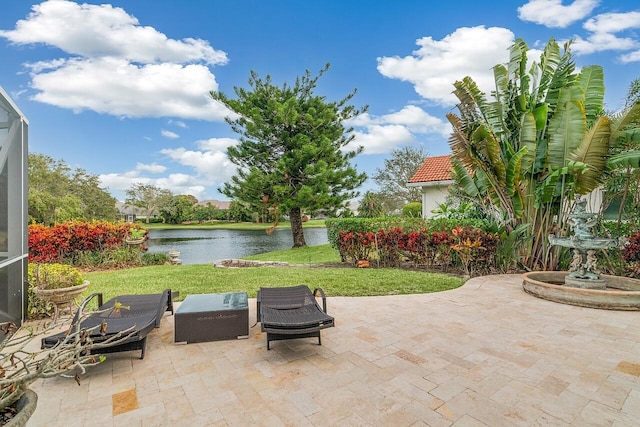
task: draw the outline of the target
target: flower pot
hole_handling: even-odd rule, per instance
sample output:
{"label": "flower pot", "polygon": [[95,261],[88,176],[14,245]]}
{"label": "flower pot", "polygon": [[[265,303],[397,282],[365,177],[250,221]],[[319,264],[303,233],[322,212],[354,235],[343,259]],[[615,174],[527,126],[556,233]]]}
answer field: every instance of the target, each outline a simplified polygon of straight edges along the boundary
{"label": "flower pot", "polygon": [[371,265],[370,264],[368,260],[359,260],[357,263],[357,267],[360,268],[367,268]]}
{"label": "flower pot", "polygon": [[145,239],[144,238],[136,239],[130,239],[128,238],[124,240],[126,244],[132,247],[139,246],[143,243]]}
{"label": "flower pot", "polygon": [[44,300],[54,305],[54,311],[53,320],[57,319],[58,312],[60,307],[66,305],[70,307],[74,300],[86,290],[90,283],[91,282],[85,280],[81,285],[55,289],[41,289],[37,287],[34,290],[37,295]]}
{"label": "flower pot", "polygon": [[10,421],[3,425],[5,427],[19,427],[26,426],[28,421],[36,409],[38,397],[34,391],[27,389],[23,395],[14,404],[17,411]]}

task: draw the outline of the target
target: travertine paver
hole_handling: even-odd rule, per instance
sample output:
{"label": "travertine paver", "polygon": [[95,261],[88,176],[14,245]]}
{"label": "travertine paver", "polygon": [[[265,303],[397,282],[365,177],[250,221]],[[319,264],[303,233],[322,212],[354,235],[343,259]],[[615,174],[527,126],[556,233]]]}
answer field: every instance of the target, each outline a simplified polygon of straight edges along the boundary
{"label": "travertine paver", "polygon": [[[434,294],[355,298],[329,297],[328,310],[336,319],[336,327],[323,331],[323,346],[317,346],[314,339],[275,342],[269,352],[258,324],[246,340],[185,344],[173,344],[173,316],[165,315],[161,328],[150,333],[146,357],[139,361],[138,352],[109,355],[106,362],[89,370],[78,387],[74,380],[59,378],[38,381],[32,386],[39,396],[38,407],[28,426],[215,426],[219,425],[312,426],[336,425],[453,426],[640,426],[640,313],[608,311],[563,305],[538,299],[523,292],[519,275],[498,275],[471,279],[460,289]],[[251,300],[250,323],[255,322],[255,300]]]}

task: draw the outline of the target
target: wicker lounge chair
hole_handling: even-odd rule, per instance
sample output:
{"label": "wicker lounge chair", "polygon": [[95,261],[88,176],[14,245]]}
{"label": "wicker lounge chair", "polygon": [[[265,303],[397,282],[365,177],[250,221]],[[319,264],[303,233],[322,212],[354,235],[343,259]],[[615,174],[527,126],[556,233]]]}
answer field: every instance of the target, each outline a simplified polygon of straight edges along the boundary
{"label": "wicker lounge chair", "polygon": [[[124,295],[113,298],[105,303],[102,302],[102,294],[97,293],[91,295],[83,302],[83,306],[94,297],[98,298],[98,311],[82,320],[81,327],[89,329],[106,323],[106,330],[101,331],[98,327],[91,335],[92,344],[91,353],[100,354],[126,351],[141,350],[140,360],[144,358],[147,338],[148,333],[155,328],[159,327],[164,312],[169,311],[173,314],[173,304],[171,290],[166,289],[162,294]],[[65,338],[66,331],[42,339],[42,348],[52,348]],[[125,339],[119,339],[116,344],[111,345],[109,340],[123,331],[128,331]],[[80,314],[78,310],[71,324],[76,325]],[[121,309],[113,309],[116,302],[121,303]]]}
{"label": "wicker lounge chair", "polygon": [[[326,297],[322,289],[318,288],[312,292],[305,284],[298,286],[273,288],[261,288],[258,294],[257,303],[257,319],[261,324],[261,330],[267,333],[267,349],[269,350],[271,341],[314,337],[318,337],[318,345],[322,345],[320,331],[325,328],[334,327],[334,318],[326,313]],[[317,295],[322,297],[322,309],[316,301]]]}

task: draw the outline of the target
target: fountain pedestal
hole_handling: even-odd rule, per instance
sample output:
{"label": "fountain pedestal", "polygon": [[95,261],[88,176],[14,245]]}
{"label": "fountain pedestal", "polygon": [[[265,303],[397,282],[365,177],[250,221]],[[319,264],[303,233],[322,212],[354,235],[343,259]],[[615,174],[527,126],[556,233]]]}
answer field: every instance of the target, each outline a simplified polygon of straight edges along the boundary
{"label": "fountain pedestal", "polygon": [[583,279],[573,278],[569,276],[566,276],[564,281],[566,286],[569,286],[584,289],[599,289],[603,290],[606,289],[606,284],[605,280],[601,279]]}
{"label": "fountain pedestal", "polygon": [[573,230],[573,235],[569,237],[563,237],[549,236],[549,242],[553,245],[565,247],[573,249],[573,258],[569,269],[569,273],[565,278],[565,285],[585,289],[606,289],[606,281],[602,278],[597,270],[596,250],[618,247],[619,243],[617,239],[594,237],[590,229],[596,222],[596,214],[586,212],[586,200],[578,197],[574,210],[568,214],[569,222]]}
{"label": "fountain pedestal", "polygon": [[575,235],[571,237],[561,237],[549,236],[550,244],[570,248],[573,250],[573,259],[569,268],[569,272],[565,278],[565,285],[585,289],[606,289],[606,281],[602,278],[597,269],[596,249],[616,248],[619,244],[617,239],[589,237],[579,237]]}

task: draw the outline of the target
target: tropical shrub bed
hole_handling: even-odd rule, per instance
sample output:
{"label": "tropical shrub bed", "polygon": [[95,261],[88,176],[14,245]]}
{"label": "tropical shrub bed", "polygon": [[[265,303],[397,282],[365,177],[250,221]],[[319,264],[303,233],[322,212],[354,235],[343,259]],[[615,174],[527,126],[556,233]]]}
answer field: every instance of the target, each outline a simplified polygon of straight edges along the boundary
{"label": "tropical shrub bed", "polygon": [[359,261],[367,260],[369,264],[384,267],[398,267],[407,263],[417,267],[437,268],[446,272],[452,270],[463,271],[466,275],[484,274],[501,270],[505,266],[497,265],[499,246],[501,239],[500,234],[491,230],[488,224],[482,220],[472,219],[452,222],[445,219],[429,221],[425,220],[391,218],[383,219],[350,218],[326,220],[330,244],[340,253],[342,261],[352,263],[356,267]]}
{"label": "tropical shrub bed", "polygon": [[30,224],[28,232],[29,263],[61,263],[86,268],[125,268],[144,265],[161,264],[166,262],[166,256],[161,260],[156,256],[145,256],[146,247],[142,246],[129,246],[126,240],[132,236],[142,236],[144,240],[149,231],[136,224],[99,221],[88,222],[78,221],[71,221],[50,226],[39,224]]}

